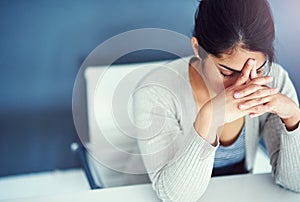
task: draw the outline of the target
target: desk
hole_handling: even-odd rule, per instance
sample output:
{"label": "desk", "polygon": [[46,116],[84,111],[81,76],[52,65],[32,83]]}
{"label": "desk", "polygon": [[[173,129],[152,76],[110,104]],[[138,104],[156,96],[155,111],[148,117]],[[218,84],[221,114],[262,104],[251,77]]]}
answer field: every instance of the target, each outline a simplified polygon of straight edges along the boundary
{"label": "desk", "polygon": [[[272,179],[270,174],[260,174],[254,175],[248,174],[246,175],[240,175],[212,178],[206,192],[199,202],[215,202],[219,201],[226,202],[228,201],[233,202],[241,202],[239,201],[248,202],[300,202],[300,195],[280,188],[272,183]],[[9,202],[36,202],[40,201],[47,202],[54,201],[75,202],[79,201],[90,202],[96,201],[101,202],[109,201],[110,202],[126,201],[135,202],[158,202],[160,201],[152,189],[150,184],[145,184],[143,185],[139,185],[109,188],[63,195],[31,198],[22,198],[10,200],[6,200]]]}

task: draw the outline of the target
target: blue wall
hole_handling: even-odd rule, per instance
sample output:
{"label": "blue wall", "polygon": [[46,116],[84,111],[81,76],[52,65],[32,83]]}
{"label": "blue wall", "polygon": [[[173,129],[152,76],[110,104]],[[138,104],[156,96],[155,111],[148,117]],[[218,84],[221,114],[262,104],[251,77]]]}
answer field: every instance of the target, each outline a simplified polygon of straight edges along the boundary
{"label": "blue wall", "polygon": [[[0,7],[0,90],[1,94],[0,103],[0,176],[31,172],[74,167],[79,166],[78,159],[69,149],[70,142],[79,141],[74,127],[71,108],[72,98],[72,90],[76,74],[81,64],[85,58],[97,45],[115,35],[132,29],[148,27],[157,27],[169,29],[191,36],[193,21],[193,14],[197,5],[197,1],[187,1],[175,2],[170,0],[166,1],[147,1],[133,0],[127,1],[59,0],[55,1],[35,0],[18,1],[14,0],[0,0]],[[132,62],[141,58],[132,56],[119,62]],[[152,60],[161,56],[153,54],[142,60]]]}
{"label": "blue wall", "polygon": [[290,74],[290,76],[295,86],[298,93],[298,99],[300,92],[300,81],[299,77],[300,73],[300,25],[299,21],[300,17],[300,13],[298,8],[300,8],[300,1],[298,0],[281,1],[275,0],[269,0],[270,3],[273,10],[274,20],[275,18],[276,37],[275,46],[277,58],[277,62],[281,64]]}
{"label": "blue wall", "polygon": [[[71,104],[72,100],[72,90],[76,74],[81,64],[85,58],[97,45],[113,36],[128,30],[139,28],[154,27],[170,29],[191,37],[194,13],[198,2],[194,0],[184,0],[178,1],[166,0],[162,1],[156,0],[149,1],[135,0],[120,1],[98,0],[26,0],[22,1],[12,0],[0,0],[0,90],[1,94],[0,103],[0,176],[56,169],[79,167],[78,158],[69,150],[69,144],[74,141],[78,141],[72,118]],[[272,0],[272,4],[277,25],[277,38],[278,60],[290,71],[299,91],[300,84],[298,79],[300,59],[299,55],[300,51],[299,40],[300,32],[299,23],[295,23],[300,17],[296,8],[300,8],[298,0],[290,0],[288,5],[282,1]],[[161,58],[167,58],[172,56],[152,54],[145,54],[143,60],[151,60]],[[128,62],[141,61],[140,57],[133,56],[120,62]]]}

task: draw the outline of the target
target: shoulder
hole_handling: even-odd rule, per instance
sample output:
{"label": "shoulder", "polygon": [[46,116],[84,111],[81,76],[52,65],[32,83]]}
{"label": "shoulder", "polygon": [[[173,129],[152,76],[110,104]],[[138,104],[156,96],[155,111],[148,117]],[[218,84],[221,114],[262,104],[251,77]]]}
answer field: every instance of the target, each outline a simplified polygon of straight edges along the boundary
{"label": "shoulder", "polygon": [[189,82],[187,78],[187,73],[189,62],[187,58],[181,58],[170,62],[156,68],[144,77],[140,81],[132,95],[133,104],[136,112],[150,112],[155,109],[161,108],[165,110],[168,114],[173,116],[177,116],[181,113],[181,108],[185,106],[188,101],[186,100],[190,98],[191,90]]}
{"label": "shoulder", "polygon": [[291,80],[288,73],[280,64],[274,63],[271,66],[270,72],[270,76],[273,76],[273,82],[269,85],[272,85],[270,86],[276,88],[280,91],[279,92],[287,96],[293,100],[297,103],[298,103],[298,100],[296,91],[292,81]]}
{"label": "shoulder", "polygon": [[270,75],[275,77],[278,80],[282,80],[282,79],[287,77],[288,76],[288,72],[285,70],[283,66],[277,63],[272,63],[271,67],[270,68]]}
{"label": "shoulder", "polygon": [[273,76],[274,78],[274,82],[272,83],[277,84],[273,87],[281,87],[288,84],[290,85],[291,79],[290,81],[289,74],[284,68],[284,67],[277,63],[273,63],[271,66],[270,71],[270,76]]}
{"label": "shoulder", "polygon": [[187,76],[188,68],[190,64],[191,61],[192,63],[192,57],[190,56],[188,57],[180,58],[173,60],[168,61],[159,65],[147,74],[140,80],[140,84],[149,83],[155,83],[166,84],[167,82],[172,83],[176,83],[176,78],[180,78],[184,80],[188,80]]}
{"label": "shoulder", "polygon": [[135,94],[146,98],[151,99],[160,97],[163,98],[164,102],[169,102],[167,101],[171,99],[165,99],[170,98],[174,99],[186,95],[182,92],[187,92],[190,87],[188,76],[188,69],[190,61],[190,56],[185,58],[180,58],[166,63],[159,66],[151,71],[142,78],[139,82],[136,87]]}

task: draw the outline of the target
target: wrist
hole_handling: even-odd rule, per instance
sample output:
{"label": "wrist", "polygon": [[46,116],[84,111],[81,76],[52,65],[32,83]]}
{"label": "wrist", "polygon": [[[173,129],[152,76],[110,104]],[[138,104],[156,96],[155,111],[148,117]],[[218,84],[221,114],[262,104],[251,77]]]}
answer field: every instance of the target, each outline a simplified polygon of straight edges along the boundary
{"label": "wrist", "polygon": [[194,123],[194,127],[196,131],[200,136],[211,144],[214,145],[216,142],[217,134],[217,130],[219,126],[220,125],[216,123],[218,122],[213,117],[212,108],[209,103],[207,104],[205,104],[199,111],[197,115],[196,119]]}
{"label": "wrist", "polygon": [[294,130],[299,127],[298,126],[300,121],[300,110],[297,106],[296,110],[293,110],[293,114],[287,118],[282,118],[282,122],[284,123],[287,130],[290,131]]}

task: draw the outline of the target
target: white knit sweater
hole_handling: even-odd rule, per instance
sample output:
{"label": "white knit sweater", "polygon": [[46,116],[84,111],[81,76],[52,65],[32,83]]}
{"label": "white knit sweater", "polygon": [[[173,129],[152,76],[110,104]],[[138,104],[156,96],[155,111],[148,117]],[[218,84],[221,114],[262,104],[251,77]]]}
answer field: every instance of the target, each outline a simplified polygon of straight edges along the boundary
{"label": "white knit sweater", "polygon": [[[161,67],[155,70],[145,77],[140,84],[139,88],[133,96],[134,118],[136,124],[142,129],[138,131],[139,139],[138,144],[143,157],[144,164],[147,170],[154,189],[161,200],[166,201],[174,201],[187,202],[196,201],[202,196],[206,189],[210,180],[213,167],[215,152],[219,144],[215,147],[210,144],[198,135],[193,126],[197,111],[190,84],[188,70],[190,57],[176,60],[168,64],[166,68]],[[288,132],[278,116],[271,114],[263,114],[265,115],[252,119],[246,116],[245,123],[246,168],[251,172],[253,168],[253,164],[260,136],[262,135],[266,144],[270,157],[270,161],[275,182],[281,186],[300,193],[300,127],[293,131]],[[299,105],[295,89],[286,72],[281,66],[273,63],[270,74],[276,79],[272,87],[277,87],[281,93],[287,95]]]}

